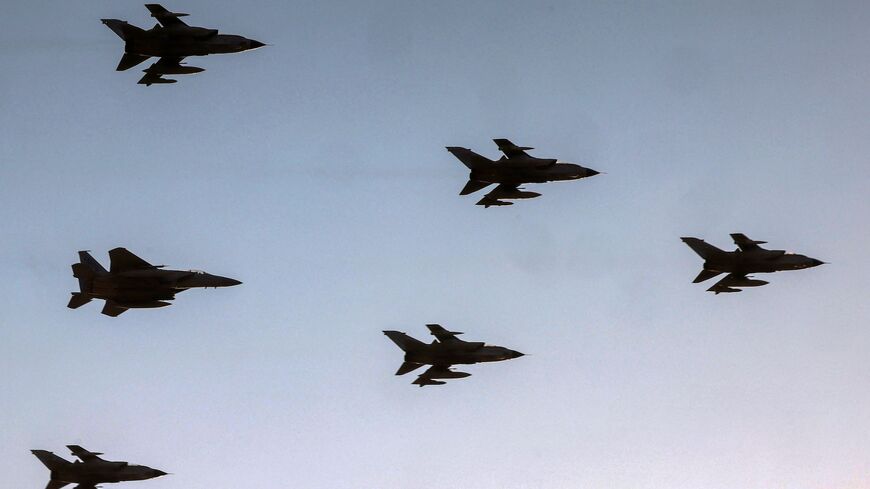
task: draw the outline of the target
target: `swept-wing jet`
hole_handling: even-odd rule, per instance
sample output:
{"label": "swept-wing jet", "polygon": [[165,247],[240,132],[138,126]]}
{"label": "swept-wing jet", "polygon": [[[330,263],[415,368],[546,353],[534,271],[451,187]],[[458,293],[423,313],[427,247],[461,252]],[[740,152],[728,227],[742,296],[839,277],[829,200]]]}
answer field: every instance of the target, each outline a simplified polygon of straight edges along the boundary
{"label": "swept-wing jet", "polygon": [[202,72],[203,68],[185,65],[182,61],[185,57],[215,54],[234,53],[263,47],[264,43],[236,35],[219,34],[217,29],[189,26],[179,18],[189,14],[172,12],[158,4],[146,4],[145,6],[158,23],[153,28],[146,30],[117,19],[100,19],[125,42],[125,52],[116,70],[123,71],[138,65],[151,57],[159,57],[157,61],[144,70],[145,74],[137,83],[146,85],[176,83],[175,79],[163,78],[163,75],[175,75],[192,74]]}
{"label": "swept-wing jet", "polygon": [[80,459],[73,462],[64,459],[49,451],[43,450],[30,450],[51,472],[46,489],[58,489],[70,484],[78,484],[72,489],[96,489],[98,484],[151,479],[168,474],[163,471],[140,465],[135,465],[120,461],[106,461],[99,457],[102,453],[91,452],[77,445],[67,445],[73,455]]}
{"label": "swept-wing jet", "polygon": [[483,207],[513,205],[506,200],[536,198],[542,194],[521,189],[520,186],[527,183],[542,183],[565,180],[574,180],[600,174],[597,171],[571,163],[561,163],[554,159],[544,159],[531,156],[526,153],[532,147],[520,147],[506,139],[493,139],[504,156],[497,161],[493,161],[468,149],[460,147],[447,147],[446,149],[470,169],[469,180],[459,195],[467,195],[480,190],[492,184],[499,184],[475,204]]}
{"label": "swept-wing jet", "polygon": [[431,334],[436,338],[432,343],[427,344],[398,331],[383,331],[395,344],[405,352],[404,361],[395,375],[403,375],[425,365],[432,365],[412,383],[420,386],[445,384],[441,379],[451,379],[469,377],[469,373],[454,371],[449,368],[455,364],[471,364],[507,360],[520,357],[522,353],[499,346],[486,345],[482,342],[468,342],[458,339],[456,336],[464,333],[448,331],[438,324],[426,324]]}
{"label": "swept-wing jet", "polygon": [[152,265],[124,248],[120,247],[109,251],[110,267],[108,271],[86,251],[78,251],[80,262],[72,265],[73,275],[79,280],[80,292],[73,292],[68,307],[72,309],[78,308],[94,299],[103,299],[106,303],[101,313],[114,317],[119,315],[130,308],[154,308],[168,306],[177,293],[192,288],[224,287],[238,285],[241,281],[193,270],[189,271],[169,270],[163,269],[164,265]]}
{"label": "swept-wing jet", "polygon": [[734,251],[725,251],[694,237],[682,237],[681,240],[704,259],[703,269],[692,283],[700,283],[724,273],[728,274],[707,290],[716,294],[725,293],[740,292],[742,287],[753,287],[766,285],[770,282],[749,277],[750,273],[770,273],[780,271],[805,269],[823,264],[822,261],[802,255],[779,250],[767,250],[758,245],[767,243],[763,241],[755,241],[740,233],[730,234],[738,248]]}

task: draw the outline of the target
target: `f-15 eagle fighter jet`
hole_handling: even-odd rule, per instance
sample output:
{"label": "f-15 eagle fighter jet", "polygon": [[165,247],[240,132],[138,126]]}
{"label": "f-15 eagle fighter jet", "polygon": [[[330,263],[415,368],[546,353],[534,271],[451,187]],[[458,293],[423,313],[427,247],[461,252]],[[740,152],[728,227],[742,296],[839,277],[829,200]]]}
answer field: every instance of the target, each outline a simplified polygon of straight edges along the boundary
{"label": "f-15 eagle fighter jet", "polygon": [[758,246],[767,242],[751,240],[745,234],[735,233],[730,235],[739,249],[732,251],[725,251],[694,237],[684,237],[680,239],[704,259],[703,269],[692,283],[700,283],[723,273],[728,274],[707,290],[716,294],[740,292],[740,287],[753,287],[767,285],[769,282],[748,277],[749,273],[770,273],[780,271],[805,269],[824,264],[822,261],[803,255],[791,253],[781,250],[768,250]]}
{"label": "f-15 eagle fighter jet", "polygon": [[101,313],[113,317],[118,316],[130,308],[156,308],[171,305],[166,301],[174,299],[175,294],[191,288],[227,287],[242,284],[238,280],[209,274],[201,271],[164,270],[162,265],[152,265],[124,248],[119,247],[109,251],[110,267],[108,271],[86,251],[79,251],[80,262],[72,265],[73,275],[79,280],[80,292],[73,292],[68,307],[74,309],[86,304],[94,299],[103,299],[106,303]]}
{"label": "f-15 eagle fighter jet", "polygon": [[192,74],[202,72],[202,68],[182,64],[184,57],[216,54],[235,53],[262,47],[264,43],[236,35],[219,34],[217,29],[189,26],[179,18],[189,14],[172,12],[158,4],[146,4],[145,6],[159,23],[148,31],[118,19],[102,19],[101,21],[125,42],[125,52],[116,70],[123,71],[133,67],[152,57],[160,57],[157,61],[144,70],[145,74],[137,83],[146,85],[174,83],[178,80],[163,78],[163,75],[175,75]]}
{"label": "f-15 eagle fighter jet", "polygon": [[73,455],[80,459],[74,462],[66,460],[49,451],[43,450],[30,450],[51,472],[46,489],[59,489],[69,484],[78,484],[72,489],[96,489],[98,484],[151,479],[168,474],[163,471],[140,465],[134,465],[121,461],[106,461],[99,457],[102,453],[91,452],[77,445],[67,445]]}
{"label": "f-15 eagle fighter jet", "polygon": [[469,180],[459,195],[468,195],[493,184],[499,184],[475,204],[486,207],[513,205],[505,200],[536,198],[542,194],[523,190],[519,187],[526,183],[544,183],[553,181],[574,180],[598,175],[599,172],[576,164],[560,162],[556,159],[548,159],[533,157],[526,153],[532,147],[520,147],[506,139],[493,139],[504,156],[495,162],[468,149],[460,147],[447,147],[446,149],[464,164],[470,171]]}
{"label": "f-15 eagle fighter jet", "polygon": [[513,359],[524,355],[520,352],[497,346],[486,345],[482,342],[466,342],[455,337],[463,333],[449,331],[437,324],[427,324],[431,334],[437,339],[428,345],[399,331],[383,331],[395,344],[405,352],[404,361],[395,375],[403,375],[426,365],[432,365],[412,383],[422,387],[428,385],[442,385],[446,382],[437,379],[451,379],[469,377],[469,373],[454,371],[449,368],[455,364],[472,364]]}

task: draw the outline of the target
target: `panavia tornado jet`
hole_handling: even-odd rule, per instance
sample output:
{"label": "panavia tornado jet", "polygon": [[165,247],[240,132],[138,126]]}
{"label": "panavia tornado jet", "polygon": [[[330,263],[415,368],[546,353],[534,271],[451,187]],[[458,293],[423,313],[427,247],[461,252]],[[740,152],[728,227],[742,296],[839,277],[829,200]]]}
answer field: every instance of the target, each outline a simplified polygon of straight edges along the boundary
{"label": "panavia tornado jet", "polygon": [[468,149],[460,147],[447,147],[446,149],[470,169],[469,180],[459,195],[468,195],[493,184],[499,184],[475,204],[483,207],[513,205],[506,200],[536,198],[542,194],[523,190],[519,186],[528,183],[542,183],[565,180],[574,180],[599,174],[599,172],[576,164],[559,162],[555,159],[547,159],[532,157],[525,152],[532,147],[520,147],[505,139],[493,139],[499,150],[505,154],[497,161],[493,161]]}
{"label": "panavia tornado jet", "polygon": [[425,365],[432,365],[412,383],[420,386],[445,384],[441,379],[452,379],[468,377],[469,373],[454,371],[449,368],[455,364],[472,364],[507,360],[520,357],[522,353],[498,346],[486,345],[482,342],[466,342],[455,337],[462,333],[448,331],[438,324],[426,324],[431,333],[437,339],[428,345],[399,331],[383,331],[386,335],[405,352],[404,361],[395,375],[403,375]]}
{"label": "panavia tornado jet", "polygon": [[151,479],[162,476],[168,473],[147,466],[135,465],[120,461],[107,461],[100,458],[101,453],[94,453],[76,445],[67,445],[73,455],[80,459],[74,462],[66,460],[49,451],[43,450],[30,450],[51,472],[49,482],[45,489],[58,489],[69,484],[78,484],[72,489],[96,489],[98,484]]}
{"label": "panavia tornado jet", "polygon": [[704,259],[703,269],[692,283],[700,283],[723,273],[728,274],[707,290],[717,294],[724,293],[740,292],[742,287],[753,287],[767,285],[769,282],[748,277],[749,273],[768,273],[789,270],[797,270],[814,267],[825,263],[819,260],[798,254],[788,253],[782,250],[769,250],[759,247],[766,241],[755,241],[740,233],[735,233],[730,235],[738,247],[735,251],[725,251],[711,245],[700,239],[692,237],[681,238],[688,246]]}
{"label": "panavia tornado jet", "polygon": [[264,43],[236,35],[219,34],[217,29],[190,26],[178,19],[189,14],[171,12],[158,4],[146,4],[145,6],[159,23],[148,31],[116,19],[100,20],[125,41],[125,52],[116,70],[123,71],[138,65],[153,56],[160,59],[144,70],[145,74],[137,83],[146,85],[174,83],[178,80],[163,78],[163,75],[178,75],[199,73],[205,69],[183,64],[183,58],[190,56],[202,56],[214,54],[234,53],[262,47]]}
{"label": "panavia tornado jet", "polygon": [[73,292],[68,307],[74,309],[78,308],[94,299],[104,299],[105,303],[102,313],[112,317],[116,317],[130,308],[156,308],[170,305],[168,301],[174,299],[175,294],[191,288],[225,287],[242,284],[238,280],[209,274],[201,271],[163,270],[164,265],[152,265],[125,249],[120,247],[109,251],[110,268],[107,272],[87,251],[78,251],[80,262],[72,265],[73,275],[79,280],[80,292]]}

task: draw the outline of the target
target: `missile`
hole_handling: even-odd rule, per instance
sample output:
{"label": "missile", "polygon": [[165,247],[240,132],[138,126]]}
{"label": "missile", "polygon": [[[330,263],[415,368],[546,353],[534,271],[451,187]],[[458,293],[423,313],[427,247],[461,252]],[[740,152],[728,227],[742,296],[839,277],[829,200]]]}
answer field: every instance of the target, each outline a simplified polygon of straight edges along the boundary
{"label": "missile", "polygon": [[446,370],[447,371],[427,375],[428,379],[453,379],[464,378],[470,376],[471,374],[464,372],[460,372],[456,371]]}
{"label": "missile", "polygon": [[161,66],[158,62],[143,70],[143,72],[153,75],[179,75],[200,73],[206,69],[200,67],[179,65]]}

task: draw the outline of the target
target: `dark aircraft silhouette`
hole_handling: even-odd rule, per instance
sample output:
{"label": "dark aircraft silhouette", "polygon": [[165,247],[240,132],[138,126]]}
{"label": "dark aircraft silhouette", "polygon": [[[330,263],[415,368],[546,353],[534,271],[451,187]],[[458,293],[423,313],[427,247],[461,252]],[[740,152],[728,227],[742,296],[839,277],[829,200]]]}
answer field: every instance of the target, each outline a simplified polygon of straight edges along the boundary
{"label": "dark aircraft silhouette", "polygon": [[78,484],[72,489],[96,489],[98,484],[151,479],[162,476],[168,473],[147,466],[133,465],[123,462],[107,461],[100,458],[101,453],[94,453],[76,445],[67,445],[73,454],[81,460],[70,462],[47,450],[30,450],[51,472],[46,489],[58,489],[69,484]]}
{"label": "dark aircraft silhouette", "polygon": [[192,74],[202,72],[203,68],[183,65],[182,60],[188,56],[202,56],[212,54],[234,53],[261,47],[265,44],[242,36],[219,34],[217,29],[189,26],[178,18],[189,14],[171,12],[158,4],[145,4],[158,23],[148,31],[116,19],[100,19],[125,42],[125,53],[116,69],[122,72],[152,57],[159,57],[159,60],[144,70],[145,74],[137,83],[146,85],[174,83],[178,80],[163,78],[163,75],[175,75]]}
{"label": "dark aircraft silhouette", "polygon": [[519,147],[506,139],[493,139],[500,151],[504,153],[503,157],[497,161],[490,160],[468,149],[460,147],[445,148],[471,170],[468,182],[461,191],[459,195],[468,195],[493,184],[499,184],[475,205],[492,206],[512,205],[512,203],[504,200],[536,198],[542,194],[521,190],[519,186],[526,183],[541,183],[564,180],[574,180],[600,174],[597,171],[570,163],[558,163],[556,159],[543,159],[530,156],[524,151],[534,149],[529,147]]}
{"label": "dark aircraft silhouette", "polygon": [[153,266],[122,247],[109,250],[110,264],[109,272],[104,268],[86,251],[78,251],[80,262],[72,265],[73,275],[79,280],[80,292],[73,292],[68,307],[74,309],[78,308],[94,299],[103,299],[106,303],[101,313],[114,317],[119,315],[129,308],[155,308],[171,305],[166,301],[174,299],[175,294],[191,288],[225,287],[239,285],[240,281],[210,274],[200,271],[163,270],[163,265]]}
{"label": "dark aircraft silhouette", "polygon": [[684,237],[680,239],[705,260],[702,270],[692,283],[700,283],[723,273],[729,274],[707,290],[716,294],[725,293],[740,292],[739,287],[751,287],[767,285],[769,282],[748,277],[749,273],[768,273],[789,270],[798,270],[818,266],[825,262],[802,255],[790,253],[781,250],[767,250],[760,247],[766,241],[755,241],[740,233],[730,234],[739,249],[730,252],[722,250],[695,237]]}
{"label": "dark aircraft silhouette", "polygon": [[467,377],[472,374],[450,370],[451,366],[455,364],[471,364],[506,360],[521,357],[522,353],[498,346],[486,345],[482,342],[466,342],[455,337],[461,332],[451,332],[436,324],[426,324],[430,331],[436,338],[431,344],[424,343],[398,331],[382,331],[405,352],[404,361],[395,375],[402,375],[427,364],[432,366],[419,376],[413,383],[421,387],[427,385],[441,385],[446,383],[436,379],[450,379]]}

